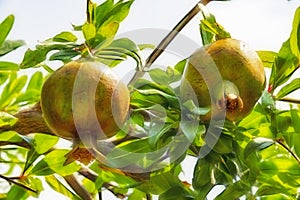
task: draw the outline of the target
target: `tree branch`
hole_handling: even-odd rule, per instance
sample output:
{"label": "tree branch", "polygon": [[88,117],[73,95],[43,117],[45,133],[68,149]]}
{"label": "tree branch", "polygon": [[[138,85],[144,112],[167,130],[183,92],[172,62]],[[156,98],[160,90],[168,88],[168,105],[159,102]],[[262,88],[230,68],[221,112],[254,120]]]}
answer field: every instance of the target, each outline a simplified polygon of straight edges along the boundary
{"label": "tree branch", "polygon": [[163,52],[166,48],[171,42],[178,34],[188,23],[193,17],[201,11],[201,6],[199,5],[206,5],[212,0],[202,0],[197,3],[180,21],[168,34],[158,45],[153,51],[147,59],[145,64],[141,71],[137,71],[134,75],[132,79],[130,80],[129,85],[133,85],[134,84],[136,80],[143,76],[145,72],[145,69],[149,68],[152,64]]}
{"label": "tree branch", "polygon": [[66,181],[72,188],[82,199],[87,200],[93,200],[93,197],[91,195],[83,186],[77,179],[75,176],[76,175],[71,174],[71,175],[64,176],[64,178]]}
{"label": "tree branch", "polygon": [[300,99],[297,99],[285,97],[286,98],[279,99],[275,99],[278,101],[282,101],[290,103],[300,104]]}

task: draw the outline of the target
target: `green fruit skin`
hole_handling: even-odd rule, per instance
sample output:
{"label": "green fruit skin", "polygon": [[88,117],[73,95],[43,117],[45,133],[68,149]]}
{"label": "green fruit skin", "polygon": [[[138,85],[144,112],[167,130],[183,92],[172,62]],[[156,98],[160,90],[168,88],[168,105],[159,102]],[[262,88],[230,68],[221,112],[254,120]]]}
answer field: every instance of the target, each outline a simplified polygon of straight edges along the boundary
{"label": "green fruit skin", "polygon": [[[187,84],[190,84],[197,97],[198,105],[202,107],[212,106],[212,109],[219,110],[225,105],[224,99],[223,81],[218,78],[218,72],[223,80],[227,80],[235,84],[239,91],[239,96],[243,102],[243,108],[232,112],[226,111],[226,119],[233,121],[239,121],[249,114],[258,100],[261,96],[262,92],[265,88],[265,73],[263,65],[260,59],[255,51],[251,49],[248,45],[241,41],[228,38],[219,40],[193,53],[189,58],[184,74],[184,80],[181,85],[181,95],[184,100],[192,99],[192,95],[191,89],[188,89]],[[211,118],[211,113],[203,117],[206,121]],[[217,68],[212,67],[214,63]],[[209,84],[210,90],[208,89],[207,85]],[[214,112],[217,116],[218,111]]]}
{"label": "green fruit skin", "polygon": [[[127,118],[129,107],[129,92],[126,85],[119,81],[118,77],[108,67],[104,68],[98,65],[99,63],[91,61],[85,61],[78,60],[66,64],[50,75],[43,85],[41,93],[41,105],[44,119],[51,130],[58,136],[68,139],[75,139],[79,137],[78,130],[82,128],[84,132],[95,135],[96,139],[102,139],[111,137],[117,133]],[[102,128],[101,133],[99,133],[99,126]],[[75,83],[79,89],[74,88]],[[81,76],[78,76],[79,69]],[[96,117],[91,114],[96,113]]]}

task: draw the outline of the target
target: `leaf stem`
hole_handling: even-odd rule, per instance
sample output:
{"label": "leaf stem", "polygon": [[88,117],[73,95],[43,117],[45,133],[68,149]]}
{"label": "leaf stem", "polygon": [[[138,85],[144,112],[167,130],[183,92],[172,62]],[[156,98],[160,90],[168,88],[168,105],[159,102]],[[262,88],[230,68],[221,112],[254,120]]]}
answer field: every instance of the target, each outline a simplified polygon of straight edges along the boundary
{"label": "leaf stem", "polygon": [[276,139],[275,141],[280,145],[292,155],[298,163],[300,166],[300,160],[298,156],[286,145],[284,144],[282,139]]}
{"label": "leaf stem", "polygon": [[15,181],[10,178],[7,177],[0,174],[0,178],[5,180],[10,183],[18,186],[30,191],[36,193],[36,194],[39,192],[27,186]]}
{"label": "leaf stem", "polygon": [[201,0],[187,13],[171,31],[163,39],[157,46],[149,56],[146,61],[145,65],[143,66],[141,70],[137,71],[136,72],[131,80],[130,79],[129,85],[130,85],[134,84],[136,80],[143,76],[145,72],[145,69],[149,68],[153,63],[163,52],[166,48],[178,34],[188,23],[195,15],[201,11],[201,6],[199,5],[204,5],[208,4],[211,0]]}

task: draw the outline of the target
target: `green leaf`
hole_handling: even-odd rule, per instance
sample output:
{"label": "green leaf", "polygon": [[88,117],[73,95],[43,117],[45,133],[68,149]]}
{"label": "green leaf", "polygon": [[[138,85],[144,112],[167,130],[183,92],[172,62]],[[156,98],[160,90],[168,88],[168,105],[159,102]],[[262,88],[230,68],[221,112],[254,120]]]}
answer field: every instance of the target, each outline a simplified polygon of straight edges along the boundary
{"label": "green leaf", "polygon": [[287,193],[287,192],[286,188],[282,187],[281,185],[277,185],[263,184],[264,185],[260,186],[255,194],[257,196],[264,196],[276,194],[283,194]]}
{"label": "green leaf", "polygon": [[233,150],[233,139],[230,135],[222,134],[221,134],[217,140],[216,144],[213,146],[213,150],[218,153],[220,154],[224,154],[231,153]]}
{"label": "green leaf", "polygon": [[149,72],[149,74],[152,80],[157,83],[160,84],[165,85],[169,83],[169,78],[166,72],[166,71],[163,70],[159,68],[154,68],[156,69],[151,69]]}
{"label": "green leaf", "polygon": [[41,154],[38,154],[36,150],[33,148],[31,149],[27,152],[25,165],[23,169],[23,170],[24,175],[26,171],[30,168],[40,155]]}
{"label": "green leaf", "polygon": [[39,175],[43,176],[48,175],[55,173],[56,173],[63,176],[72,174],[80,169],[80,165],[78,163],[74,162],[71,163],[67,165],[64,165],[64,164],[66,160],[66,154],[70,151],[61,149],[56,149],[47,154],[47,155],[34,166],[30,173],[32,174]]}
{"label": "green leaf", "polygon": [[[102,58],[102,62],[109,64],[107,65],[111,67],[112,67],[116,66],[119,62],[121,60],[125,60],[127,56],[129,56],[135,60],[137,64],[137,67],[140,67],[142,65],[142,61],[140,56],[139,53],[139,49],[137,45],[131,40],[127,38],[122,38],[114,40],[109,46],[108,46],[102,49],[102,48],[99,49],[95,51],[94,55],[100,58]],[[106,61],[105,60],[111,60],[109,61],[104,62]]]}
{"label": "green leaf", "polygon": [[[43,134],[35,134],[34,139],[34,144],[36,151],[40,154],[42,154],[48,151],[58,142],[59,138],[55,136]],[[48,142],[45,142],[46,141]]]}
{"label": "green leaf", "polygon": [[279,172],[284,172],[297,175],[300,175],[300,167],[298,163],[295,160],[291,159],[290,159],[289,155],[280,155],[280,154],[264,160],[259,164],[259,168],[261,171],[263,173],[271,175],[277,174]]}
{"label": "green leaf", "polygon": [[80,200],[80,198],[66,187],[56,176],[52,175],[48,176],[46,176],[45,179],[48,185],[55,191],[60,193],[73,200]]}
{"label": "green leaf", "polygon": [[199,190],[203,187],[208,184],[213,180],[211,180],[212,176],[211,175],[213,167],[211,163],[206,160],[207,159],[201,158],[203,159],[198,159],[198,160],[193,173],[193,177],[192,182],[193,188],[195,188],[195,190]]}
{"label": "green leaf", "polygon": [[35,67],[46,59],[47,54],[49,50],[48,48],[41,48],[34,50],[28,49],[25,53],[23,60],[20,65],[20,68],[23,69],[34,67]]}
{"label": "green leaf", "polygon": [[296,198],[289,196],[288,196],[284,194],[276,194],[274,195],[267,195],[260,198],[262,200],[296,200]]}
{"label": "green leaf", "polygon": [[95,18],[93,22],[97,28],[97,29],[104,23],[104,19],[107,15],[108,12],[113,8],[114,4],[114,0],[107,0],[105,1],[101,4],[95,8]]}
{"label": "green leaf", "polygon": [[95,38],[96,34],[96,29],[94,25],[92,24],[85,24],[84,26],[83,24],[82,31],[85,39],[89,45],[90,46],[91,46],[90,41],[91,43],[91,40]]}
{"label": "green leaf", "polygon": [[155,45],[153,44],[139,44],[137,45],[140,50],[150,49],[154,50],[152,49],[155,49]]}
{"label": "green leaf", "polygon": [[42,86],[44,78],[43,79],[43,75],[42,72],[38,71],[36,72],[32,75],[30,79],[26,90],[28,91],[33,90],[40,90]]}
{"label": "green leaf", "polygon": [[117,32],[119,27],[119,23],[118,23],[114,21],[110,21],[101,26],[97,31],[95,38],[95,42],[91,44],[92,48],[102,48],[106,47],[110,44],[111,44]]}
{"label": "green leaf", "polygon": [[156,147],[158,142],[160,138],[170,130],[173,128],[173,124],[167,123],[162,122],[162,123],[149,122],[151,123],[150,125],[149,136],[150,136],[149,140],[149,144],[152,148]]}
{"label": "green leaf", "polygon": [[132,193],[128,196],[128,200],[133,200],[142,199],[146,199],[146,194],[143,192],[139,190],[135,189],[134,189]]}
{"label": "green leaf", "polygon": [[9,114],[5,112],[0,112],[0,127],[9,126],[7,127],[12,127],[18,120],[17,118],[12,115]]}
{"label": "green leaf", "polygon": [[41,160],[30,170],[30,174],[32,175],[41,176],[46,176],[51,175],[55,173],[50,167],[47,162],[44,161],[46,160]]}
{"label": "green leaf", "polygon": [[[17,79],[15,75],[12,75],[9,82],[4,88],[1,95],[0,103],[0,107],[4,108],[8,106],[8,105],[12,103],[13,99],[17,97],[18,96],[25,85],[27,81],[27,76],[24,75],[18,78]],[[7,108],[6,109],[7,111]]]}
{"label": "green leaf", "polygon": [[66,154],[70,151],[62,149],[57,149],[52,151],[45,156],[44,160],[50,167],[54,172],[59,174],[63,176],[72,174],[80,169],[80,164],[73,162],[65,166],[64,164],[67,158],[66,159]]}
{"label": "green leaf", "polygon": [[18,71],[19,69],[19,65],[15,63],[11,62],[4,61],[0,61],[0,71],[7,71],[5,70],[13,71]]}
{"label": "green leaf", "polygon": [[148,108],[154,105],[159,104],[165,107],[166,107],[169,105],[174,105],[178,104],[178,101],[177,97],[170,95],[158,89],[153,89],[149,88],[151,89],[138,89],[132,94],[132,98],[131,105],[141,108],[144,107]]}
{"label": "green leaf", "polygon": [[108,22],[115,22],[119,23],[123,21],[126,18],[129,13],[130,8],[134,0],[130,0],[126,1],[121,1],[117,2],[114,6],[107,14],[104,18],[104,22],[103,24]]}
{"label": "green leaf", "polygon": [[72,59],[73,58],[81,54],[80,53],[80,52],[70,49],[66,50],[62,50],[52,54],[49,58],[50,61],[57,60],[63,61],[65,63],[70,62]]}
{"label": "green leaf", "polygon": [[231,37],[229,32],[226,31],[221,25],[217,23],[215,16],[209,12],[207,8],[205,6],[201,5],[201,10],[204,18],[205,19],[201,20],[200,27],[200,31],[203,45],[207,45],[219,39],[229,38]]}
{"label": "green leaf", "polygon": [[215,16],[211,13],[209,11],[205,6],[201,6],[202,14],[204,18],[204,19],[200,24],[200,32],[203,46],[209,44],[213,42],[215,38],[214,39],[215,34],[210,31],[205,29],[206,28],[204,24],[202,22],[205,20],[210,23],[216,23],[216,21]]}
{"label": "green leaf", "polygon": [[62,32],[53,37],[53,41],[60,42],[73,42],[77,41],[77,37],[72,33],[70,32]]}
{"label": "green leaf", "polygon": [[[293,147],[294,145],[294,149],[297,156],[300,157],[300,144],[299,146],[300,142],[299,144],[300,140],[300,135],[298,131],[296,134],[293,134],[293,139],[294,143]],[[299,121],[298,122],[299,124]]]}
{"label": "green leaf", "polygon": [[193,200],[195,199],[191,193],[187,190],[181,186],[176,186],[171,188],[159,196],[159,200],[175,200],[173,199],[180,200]]}
{"label": "green leaf", "polygon": [[247,184],[240,180],[234,183],[229,185],[222,193],[215,198],[215,200],[224,200],[233,199],[237,199],[245,194],[249,191],[250,187],[251,186]]}
{"label": "green leaf", "polygon": [[149,181],[145,181],[142,185],[138,186],[138,190],[139,189],[146,192],[152,191],[153,194],[161,194],[175,187],[183,187],[183,183],[180,181],[178,177],[168,172],[164,173],[152,176]]}
{"label": "green leaf", "polygon": [[148,138],[144,138],[146,139],[141,139],[128,142],[127,142],[116,147],[109,152],[107,156],[107,159],[110,165],[119,168],[125,167],[129,165],[137,165],[143,167],[149,165],[150,159],[149,161],[145,159],[145,154],[152,151],[152,148],[150,147]]}
{"label": "green leaf", "polygon": [[249,115],[242,120],[238,125],[241,127],[248,129],[257,129],[257,127],[261,124],[266,123],[270,122],[269,121],[263,107],[259,104],[257,104]]}
{"label": "green leaf", "polygon": [[244,152],[244,156],[246,157],[252,153],[259,151],[260,151],[267,148],[275,143],[273,140],[265,138],[261,138],[257,137],[259,138],[254,138],[253,140],[249,142],[245,148]]}
{"label": "green leaf", "polygon": [[278,53],[271,51],[257,51],[258,55],[262,61],[264,66],[264,67],[268,68],[272,68],[272,66],[275,62],[276,56],[277,58]]}
{"label": "green leaf", "polygon": [[187,61],[187,59],[185,59],[180,61],[175,65],[174,69],[178,71],[180,74],[183,74]]}
{"label": "green leaf", "polygon": [[280,99],[299,89],[300,87],[300,78],[296,78],[294,79],[289,83],[282,87],[278,93],[277,92],[276,99]]}
{"label": "green leaf", "polygon": [[291,34],[290,39],[291,50],[293,54],[299,58],[300,58],[300,7],[298,7],[294,15],[293,26]]}
{"label": "green leaf", "polygon": [[186,108],[192,113],[198,115],[206,115],[210,110],[210,108],[208,107],[198,107],[195,105],[193,100],[189,100],[185,102],[184,101],[183,106]]}
{"label": "green leaf", "polygon": [[12,72],[1,72],[0,70],[0,85],[1,85],[6,82],[9,77],[11,73]]}
{"label": "green leaf", "polygon": [[23,106],[34,103],[38,102],[40,99],[40,90],[34,89],[30,90],[26,90],[26,92],[24,93],[19,94],[15,99],[15,101],[10,105],[11,107],[16,106]]}
{"label": "green leaf", "polygon": [[269,84],[273,92],[278,86],[279,86],[283,84],[288,81],[290,77],[291,77],[298,67],[299,63],[299,58],[298,58],[292,53],[290,45],[290,39],[288,39],[288,40],[284,42],[275,60],[275,62],[272,68]]}
{"label": "green leaf", "polygon": [[38,67],[42,62],[46,60],[47,56],[47,55],[50,51],[57,50],[59,51],[64,50],[69,50],[73,49],[78,46],[78,45],[70,43],[62,43],[56,44],[58,43],[50,44],[46,43],[42,45],[37,45],[35,50],[28,49],[25,53],[25,54],[21,63],[20,62],[20,67],[21,69],[25,69],[34,67]]}
{"label": "green leaf", "polygon": [[[194,139],[200,139],[203,133],[204,135],[205,131],[205,127],[198,124],[200,123],[196,120],[181,120],[180,123],[180,127],[183,133],[190,142],[192,142],[196,140]],[[194,143],[200,143],[200,141],[197,141]]]}
{"label": "green leaf", "polygon": [[[120,23],[125,19],[129,12],[131,6],[134,0],[124,1],[118,1],[115,5],[113,1],[110,0],[103,3],[95,8],[90,8],[90,15],[92,15],[92,21],[89,22],[87,26],[94,26],[92,27],[88,27],[89,31],[83,30],[85,37],[87,40],[90,47],[99,49],[107,46],[111,43],[118,30]],[[90,37],[86,37],[87,35]]]}
{"label": "green leaf", "polygon": [[22,200],[26,200],[29,196],[29,191],[19,186],[15,185],[13,185],[7,194],[6,200],[17,200],[15,199]]}
{"label": "green leaf", "polygon": [[35,190],[36,192],[37,190],[37,194],[36,194],[31,195],[35,197],[38,198],[38,194],[42,191],[44,190],[42,182],[43,181],[39,178],[34,177],[30,176],[31,177],[27,177],[26,181],[29,182],[30,186],[30,188]]}
{"label": "green leaf", "polygon": [[264,108],[268,108],[273,109],[275,108],[275,99],[273,95],[267,91],[264,91],[261,97],[261,104]]}
{"label": "green leaf", "polygon": [[0,33],[0,47],[1,47],[5,40],[11,30],[14,23],[14,19],[15,19],[14,15],[10,15],[8,16],[1,22],[0,27],[1,32]]}
{"label": "green leaf", "polygon": [[0,56],[7,55],[5,54],[9,53],[14,50],[20,47],[21,46],[22,46],[26,43],[22,40],[16,40],[10,41],[12,40],[6,40],[2,45],[1,47],[0,45]]}
{"label": "green leaf", "polygon": [[17,132],[13,131],[4,131],[6,132],[2,132],[0,135],[0,141],[18,142],[22,142],[23,140],[23,139]]}

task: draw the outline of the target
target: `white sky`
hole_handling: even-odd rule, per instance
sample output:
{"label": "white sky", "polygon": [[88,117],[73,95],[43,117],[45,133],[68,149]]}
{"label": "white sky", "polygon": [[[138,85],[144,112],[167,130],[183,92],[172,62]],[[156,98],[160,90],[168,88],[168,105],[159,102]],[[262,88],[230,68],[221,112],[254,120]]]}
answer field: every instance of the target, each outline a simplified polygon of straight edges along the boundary
{"label": "white sky", "polygon": [[[278,51],[281,45],[289,36],[291,29],[294,12],[300,4],[300,0],[233,0],[228,2],[213,2],[208,5],[209,10],[217,17],[217,21],[231,33],[232,37],[243,40],[248,43],[256,50],[269,50]],[[9,14],[14,14],[16,18],[14,27],[8,39],[24,39],[27,43],[28,47],[33,47],[40,41],[51,37],[64,30],[71,30],[71,24],[82,24],[85,20],[85,0],[0,0],[0,22]],[[157,28],[170,30],[199,0],[136,0],[127,19],[121,24],[120,33],[143,28]],[[199,15],[186,26],[182,33],[187,37],[200,44],[200,40],[198,32],[198,21],[200,17]],[[23,48],[4,58],[8,59],[20,62],[26,48]],[[193,166],[186,163],[187,178],[191,177]],[[64,198],[50,194],[51,199],[64,199]],[[46,199],[45,195],[39,199]]]}

